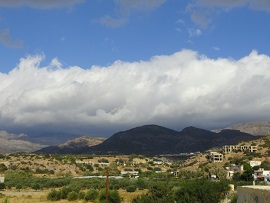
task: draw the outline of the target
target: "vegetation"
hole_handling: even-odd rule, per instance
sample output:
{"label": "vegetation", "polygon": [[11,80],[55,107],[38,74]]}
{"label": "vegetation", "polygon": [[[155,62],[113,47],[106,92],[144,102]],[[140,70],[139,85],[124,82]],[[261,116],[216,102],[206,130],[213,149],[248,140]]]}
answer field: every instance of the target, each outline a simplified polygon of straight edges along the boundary
{"label": "vegetation", "polygon": [[[267,149],[261,147],[261,151],[255,153],[245,152],[240,152],[228,155],[223,163],[209,163],[205,158],[207,154],[200,154],[186,161],[179,160],[172,158],[167,163],[162,163],[163,158],[159,157],[146,157],[134,154],[127,156],[113,156],[73,155],[11,154],[0,155],[0,174],[5,173],[5,183],[0,183],[0,188],[2,195],[0,195],[0,202],[3,202],[5,198],[12,203],[11,196],[7,196],[6,190],[19,192],[32,191],[39,193],[43,192],[46,196],[43,202],[54,201],[69,202],[67,201],[96,202],[105,202],[106,198],[105,187],[106,183],[105,179],[97,178],[75,178],[79,176],[105,176],[107,169],[111,175],[117,176],[122,174],[122,179],[109,178],[109,202],[120,202],[122,201],[136,203],[154,203],[210,202],[218,202],[226,197],[231,198],[232,202],[237,202],[237,195],[229,194],[229,183],[237,186],[250,184],[253,179],[252,175],[258,168],[262,167],[266,170],[270,169],[270,160],[267,156]],[[244,166],[244,171],[234,173],[232,180],[226,180],[227,171],[224,167],[230,167],[231,165]],[[259,158],[262,162],[260,166],[250,167],[249,162],[255,158]],[[30,198],[29,202],[36,202],[29,196],[25,195],[25,198]],[[259,143],[253,140],[254,145]],[[214,176],[217,180],[212,180]],[[128,200],[124,199],[129,196]]]}

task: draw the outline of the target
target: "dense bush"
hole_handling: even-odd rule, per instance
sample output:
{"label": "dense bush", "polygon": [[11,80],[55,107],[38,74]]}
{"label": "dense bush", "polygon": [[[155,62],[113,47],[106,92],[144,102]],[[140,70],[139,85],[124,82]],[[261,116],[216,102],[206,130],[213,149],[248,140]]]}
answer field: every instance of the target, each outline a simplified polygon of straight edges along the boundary
{"label": "dense bush", "polygon": [[85,192],[81,191],[78,193],[78,199],[82,200],[85,199],[85,194],[86,196]]}
{"label": "dense bush", "polygon": [[98,191],[94,190],[95,189],[91,189],[87,191],[84,198],[86,201],[92,201],[96,199],[97,199],[98,195]]}
{"label": "dense bush", "polygon": [[5,184],[4,183],[0,183],[0,190],[6,189],[5,188]]}
{"label": "dense bush", "polygon": [[[108,196],[109,202],[112,203],[120,203],[121,201],[121,200],[120,196],[118,192],[114,190],[110,190]],[[99,203],[105,203],[106,201],[106,191],[107,190],[103,189],[100,191],[99,198]]]}
{"label": "dense bush", "polygon": [[173,196],[174,200],[178,203],[194,202],[209,203],[215,203],[219,202],[223,199],[224,199],[226,194],[229,190],[229,186],[227,182],[222,181],[218,182],[216,182],[205,180],[192,180],[190,181],[185,181],[182,185],[181,183],[181,187],[175,190]]}
{"label": "dense bush", "polygon": [[173,202],[182,203],[196,202],[205,203],[216,203],[223,199],[228,191],[229,191],[229,187],[228,183],[223,181],[217,182],[201,179],[195,179],[193,180],[177,182],[158,182],[152,183],[148,193],[137,197],[133,199],[132,203],[175,203]]}
{"label": "dense bush", "polygon": [[47,199],[53,201],[57,201],[61,199],[61,192],[59,192],[54,189],[53,189],[48,193],[47,198]]}
{"label": "dense bush", "polygon": [[131,185],[127,187],[126,190],[128,192],[135,192],[136,190],[137,189],[135,185]]}
{"label": "dense bush", "polygon": [[68,198],[68,194],[73,191],[71,187],[63,187],[60,191],[61,195],[61,199],[67,199]]}
{"label": "dense bush", "polygon": [[78,199],[78,193],[74,191],[70,192],[67,196],[67,198],[69,201],[73,201]]}

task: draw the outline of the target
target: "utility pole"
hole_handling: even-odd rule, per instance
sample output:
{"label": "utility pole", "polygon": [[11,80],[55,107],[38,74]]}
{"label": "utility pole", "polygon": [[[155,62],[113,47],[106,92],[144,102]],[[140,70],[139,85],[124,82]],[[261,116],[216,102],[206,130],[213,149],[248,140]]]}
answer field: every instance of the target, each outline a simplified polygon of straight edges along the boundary
{"label": "utility pole", "polygon": [[107,168],[106,170],[106,203],[109,203],[109,199],[108,196],[109,196],[108,192],[109,178],[109,173]]}

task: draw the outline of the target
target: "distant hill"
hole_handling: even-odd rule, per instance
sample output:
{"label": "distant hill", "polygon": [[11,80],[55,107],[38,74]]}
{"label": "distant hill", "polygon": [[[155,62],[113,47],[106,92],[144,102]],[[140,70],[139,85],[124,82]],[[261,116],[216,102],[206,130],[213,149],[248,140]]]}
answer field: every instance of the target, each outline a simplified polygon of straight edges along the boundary
{"label": "distant hill", "polygon": [[[226,129],[237,130],[253,135],[257,136],[259,135],[263,136],[264,135],[270,135],[270,121],[258,121],[254,122],[250,122],[241,124],[237,124],[226,128]],[[215,130],[215,132],[219,132],[221,130]]]}
{"label": "distant hill", "polygon": [[69,133],[59,132],[43,132],[39,134],[34,136],[28,136],[24,138],[21,139],[24,140],[44,145],[52,146],[56,146],[64,143],[70,140],[80,137],[81,135]]}
{"label": "distant hill", "polygon": [[9,133],[5,131],[0,131],[0,153],[8,153],[27,152],[32,152],[40,149],[46,147],[46,145],[43,145],[27,141],[28,137],[27,135],[21,134],[18,135]]}
{"label": "distant hill", "polygon": [[[258,138],[249,134],[234,130],[222,130],[221,132],[217,133],[194,127],[188,127],[179,132],[171,129],[156,125],[147,125],[138,127],[125,131],[116,133],[100,144],[90,147],[85,146],[77,148],[76,147],[70,150],[67,148],[62,149],[57,147],[57,153],[65,154],[66,153],[74,153],[78,154],[82,153],[105,154],[138,154],[149,155],[172,154],[182,153],[187,152],[204,151],[214,147],[220,147],[227,144],[235,144],[242,141],[252,140]],[[51,151],[42,149],[38,152],[48,153],[52,153]]]}
{"label": "distant hill", "polygon": [[102,138],[86,136],[81,136],[83,137],[76,138],[72,140],[70,140],[63,144],[56,146],[49,146],[35,152],[40,153],[61,154],[72,154],[76,153],[77,155],[81,151],[87,150],[89,147],[97,145],[103,142],[107,138]]}

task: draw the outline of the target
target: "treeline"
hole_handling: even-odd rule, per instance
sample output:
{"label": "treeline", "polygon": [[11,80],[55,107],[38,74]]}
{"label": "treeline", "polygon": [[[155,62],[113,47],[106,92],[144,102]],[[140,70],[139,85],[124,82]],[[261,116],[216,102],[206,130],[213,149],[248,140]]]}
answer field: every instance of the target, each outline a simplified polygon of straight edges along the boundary
{"label": "treeline", "polygon": [[188,203],[192,202],[203,203],[215,203],[219,202],[225,198],[230,189],[229,185],[227,181],[219,181],[217,182],[204,179],[195,179],[191,180],[185,180],[172,184],[163,182],[157,182],[150,186],[148,194],[144,194],[133,199],[132,203]]}

